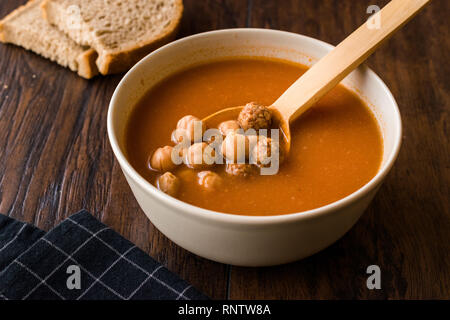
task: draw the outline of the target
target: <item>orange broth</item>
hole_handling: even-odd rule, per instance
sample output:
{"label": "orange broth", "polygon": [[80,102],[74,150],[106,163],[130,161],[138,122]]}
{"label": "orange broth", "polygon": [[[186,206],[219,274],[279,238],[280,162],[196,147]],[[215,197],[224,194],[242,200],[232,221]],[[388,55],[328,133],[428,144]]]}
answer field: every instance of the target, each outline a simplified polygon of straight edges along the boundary
{"label": "orange broth", "polygon": [[[237,177],[226,174],[223,165],[217,165],[214,169],[224,180],[222,188],[215,192],[204,191],[198,184],[195,171],[182,165],[171,172],[181,179],[181,189],[176,198],[193,205],[220,212],[244,215],[277,215],[299,212],[320,207],[340,199],[354,192],[375,176],[382,161],[383,140],[376,119],[366,104],[354,93],[340,84],[291,125],[292,145],[288,159],[281,165],[278,174],[269,176],[256,175],[248,177]],[[159,147],[172,144],[170,137],[179,119],[189,114],[202,118],[226,107],[242,105],[252,100],[269,106],[308,68],[304,66],[278,60],[255,58],[240,58],[207,63],[174,74],[152,88],[141,100],[131,114],[126,131],[126,155],[132,166],[154,186],[159,173],[148,168],[148,157]]]}

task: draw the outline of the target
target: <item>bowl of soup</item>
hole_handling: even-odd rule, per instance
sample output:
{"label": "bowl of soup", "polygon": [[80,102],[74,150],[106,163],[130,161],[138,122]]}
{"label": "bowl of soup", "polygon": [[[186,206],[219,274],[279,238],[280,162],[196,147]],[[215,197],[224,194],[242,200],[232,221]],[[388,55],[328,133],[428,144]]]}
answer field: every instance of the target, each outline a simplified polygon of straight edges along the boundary
{"label": "bowl of soup", "polygon": [[[201,119],[221,109],[246,104],[253,101],[269,106],[299,77],[312,65],[334,47],[319,40],[293,33],[263,29],[228,29],[197,34],[171,43],[149,54],[126,74],[116,89],[110,103],[108,115],[108,134],[113,151],[139,205],[150,220],[161,232],[178,245],[200,256],[223,263],[245,266],[264,266],[282,264],[309,256],[327,247],[343,236],[357,221],[370,203],[396,159],[401,143],[401,118],[395,100],[387,87],[373,71],[363,66],[354,71],[307,112],[291,124],[291,150],[275,174],[235,174],[240,170],[230,170],[226,164],[212,164],[206,168],[188,167],[184,163],[168,167],[158,158],[158,168],[151,167],[155,152],[164,152],[174,147],[173,134],[183,117],[190,116]],[[160,183],[176,180],[176,192],[162,188]],[[221,183],[216,185],[214,180],[205,180],[213,175]]]}

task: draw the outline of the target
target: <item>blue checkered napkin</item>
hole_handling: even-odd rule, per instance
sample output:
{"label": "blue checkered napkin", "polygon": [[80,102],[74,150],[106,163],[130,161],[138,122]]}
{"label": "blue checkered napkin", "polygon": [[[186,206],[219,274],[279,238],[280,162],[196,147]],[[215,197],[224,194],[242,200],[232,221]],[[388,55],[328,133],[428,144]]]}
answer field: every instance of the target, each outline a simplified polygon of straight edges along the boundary
{"label": "blue checkered napkin", "polygon": [[47,233],[36,228],[4,216],[0,214],[0,299],[70,299],[100,300],[123,299],[159,299],[174,300],[178,299],[189,300],[207,299],[207,297],[169,271],[134,245],[100,222],[86,211],[81,211],[65,220],[55,228]]}

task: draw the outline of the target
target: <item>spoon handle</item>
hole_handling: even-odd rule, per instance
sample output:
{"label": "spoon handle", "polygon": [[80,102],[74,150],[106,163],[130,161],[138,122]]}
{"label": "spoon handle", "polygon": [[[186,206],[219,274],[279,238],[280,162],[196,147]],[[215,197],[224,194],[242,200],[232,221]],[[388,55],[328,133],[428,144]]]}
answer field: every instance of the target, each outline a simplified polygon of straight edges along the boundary
{"label": "spoon handle", "polygon": [[279,111],[286,121],[293,121],[308,109],[323,96],[334,87],[346,76],[368,58],[381,43],[387,39],[407,22],[425,6],[431,0],[391,0],[382,10],[377,13],[378,17],[374,16],[372,21],[379,19],[379,25],[375,27],[365,23],[344,40],[340,44],[324,57],[315,64],[283,93],[273,104]]}

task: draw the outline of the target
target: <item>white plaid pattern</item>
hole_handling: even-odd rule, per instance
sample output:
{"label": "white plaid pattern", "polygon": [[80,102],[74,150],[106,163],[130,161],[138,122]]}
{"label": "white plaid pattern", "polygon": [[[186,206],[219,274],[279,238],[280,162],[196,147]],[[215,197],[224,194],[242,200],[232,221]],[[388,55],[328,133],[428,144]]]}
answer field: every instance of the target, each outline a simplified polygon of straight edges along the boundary
{"label": "white plaid pattern", "polygon": [[[94,285],[100,281],[101,277],[105,275],[110,269],[120,261],[120,259],[124,258],[125,255],[133,249],[135,248],[135,246],[131,246],[126,252],[119,256],[115,262],[110,265],[93,283],[77,298],[77,300],[81,299]],[[101,284],[104,285],[105,287],[105,284]],[[108,289],[112,290],[111,288]]]}
{"label": "white plaid pattern", "polygon": [[142,287],[147,281],[153,278],[154,279],[156,279],[152,276],[163,267],[161,266],[160,266],[154,270],[136,289],[131,293],[127,300],[130,300]]}
{"label": "white plaid pattern", "polygon": [[1,248],[0,247],[0,252],[1,252],[7,248],[9,246],[15,241],[16,241],[23,230],[25,229],[26,225],[24,224],[15,236],[14,238],[13,238],[8,242]]}
{"label": "white plaid pattern", "polygon": [[40,281],[40,284],[42,284],[48,287],[49,289],[63,300],[65,300],[65,298],[57,291],[45,282],[45,280],[40,277],[34,272],[32,270],[22,263],[16,260],[14,260],[14,263],[18,264],[20,266],[36,278]]}
{"label": "white plaid pattern", "polygon": [[[37,285],[24,296],[22,300],[26,300],[39,286],[43,284],[58,270],[64,265],[64,263],[71,259],[71,256],[69,256],[61,263],[51,272]],[[72,254],[74,254],[80,250],[82,248],[91,240],[93,236],[89,238],[78,247]],[[51,245],[52,245],[52,243],[44,238],[41,239],[46,242]],[[109,228],[104,228],[102,229],[95,234],[97,234]]]}
{"label": "white plaid pattern", "polygon": [[[108,290],[118,297],[123,300],[125,300],[125,298],[100,280],[100,278],[97,278],[90,272],[84,267],[77,262],[79,261],[77,261],[67,253],[58,247],[56,245],[45,239],[44,240],[54,248],[66,256],[77,265],[85,272],[97,282],[103,286]],[[83,296],[87,291],[83,293]]]}
{"label": "white plaid pattern", "polygon": [[[138,269],[147,275],[147,279],[141,284],[141,286],[150,279],[154,279],[157,282],[176,294],[180,296],[180,298],[183,298],[187,300],[191,300],[189,298],[184,295],[184,293],[178,291],[166,283],[157,278],[153,275],[159,268],[155,270],[152,274],[149,273],[144,269],[132,261],[125,257],[122,258]],[[73,223],[85,231],[87,231],[101,242],[110,249],[119,255],[121,255],[118,251],[100,238],[97,237],[94,233],[75,221],[70,218],[66,219]]]}
{"label": "white plaid pattern", "polygon": [[[37,282],[28,291],[27,288],[22,289],[22,295],[13,299],[32,299],[43,294],[51,298],[59,298],[63,300],[88,298],[87,293],[91,297],[96,297],[99,289],[104,288],[100,293],[100,297],[112,297],[124,300],[132,299],[139,293],[139,298],[150,296],[158,298],[160,291],[165,292],[161,297],[190,300],[187,293],[201,296],[193,290],[189,291],[193,287],[170,274],[162,265],[158,264],[147,256],[135,246],[111,233],[104,234],[110,229],[101,225],[97,222],[93,223],[94,218],[90,216],[79,221],[69,218],[63,223],[70,223],[80,230],[80,238],[77,231],[70,233],[75,240],[59,244],[59,232],[57,237],[47,236],[42,237],[31,245],[26,251],[20,254],[0,273],[0,277],[12,272],[18,272],[19,276],[9,280],[13,285],[20,277],[20,269],[27,273],[30,280],[34,278]],[[64,266],[70,262],[79,267],[87,275],[82,278],[88,281],[82,293],[70,291],[58,281],[67,274]],[[52,256],[57,262],[50,272],[38,267],[40,261],[28,257],[27,253],[40,249],[44,250],[46,256]],[[98,249],[104,259],[93,264],[86,252],[92,252],[92,248],[96,249],[99,245],[105,247]],[[25,228],[24,224],[11,240],[1,247],[0,251],[5,250],[13,244]],[[0,287],[0,299],[8,300],[11,296],[7,294],[8,290]],[[119,273],[124,270],[133,277],[130,283],[125,275]],[[73,242],[79,243],[73,248]],[[96,230],[89,230],[91,225]],[[126,284],[124,289],[120,284]],[[8,270],[14,265],[14,269]],[[114,247],[121,248],[120,251]]]}

